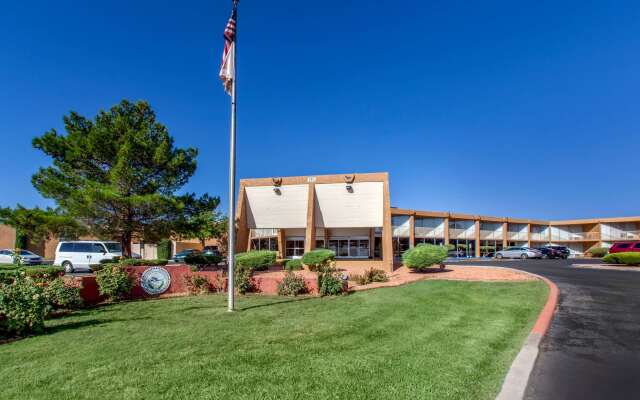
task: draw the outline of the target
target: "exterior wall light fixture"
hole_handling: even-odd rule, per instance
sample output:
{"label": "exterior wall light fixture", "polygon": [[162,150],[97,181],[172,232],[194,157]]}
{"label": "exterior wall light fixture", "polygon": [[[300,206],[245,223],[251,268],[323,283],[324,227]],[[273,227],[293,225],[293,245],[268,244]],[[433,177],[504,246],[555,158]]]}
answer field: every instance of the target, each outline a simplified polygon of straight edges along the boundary
{"label": "exterior wall light fixture", "polygon": [[346,190],[350,193],[353,193],[353,186],[351,184],[347,184],[346,186]]}

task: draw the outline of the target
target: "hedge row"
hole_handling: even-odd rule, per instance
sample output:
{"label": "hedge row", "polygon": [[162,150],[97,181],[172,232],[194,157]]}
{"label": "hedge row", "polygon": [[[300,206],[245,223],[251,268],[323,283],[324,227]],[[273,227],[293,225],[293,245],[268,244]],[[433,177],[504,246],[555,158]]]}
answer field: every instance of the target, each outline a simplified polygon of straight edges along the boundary
{"label": "hedge row", "polygon": [[608,263],[615,264],[636,265],[640,265],[640,252],[626,252],[622,253],[615,253],[606,255],[603,259],[603,262]]}

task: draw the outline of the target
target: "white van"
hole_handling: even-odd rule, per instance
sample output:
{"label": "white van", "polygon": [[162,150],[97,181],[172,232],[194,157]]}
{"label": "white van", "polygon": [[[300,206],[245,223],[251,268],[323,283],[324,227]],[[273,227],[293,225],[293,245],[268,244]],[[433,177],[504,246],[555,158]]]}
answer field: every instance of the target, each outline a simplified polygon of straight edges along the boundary
{"label": "white van", "polygon": [[103,260],[107,260],[122,256],[122,248],[120,243],[108,241],[63,241],[58,243],[55,256],[54,265],[64,267],[65,272],[70,273],[79,270],[91,271],[91,265],[99,264]]}

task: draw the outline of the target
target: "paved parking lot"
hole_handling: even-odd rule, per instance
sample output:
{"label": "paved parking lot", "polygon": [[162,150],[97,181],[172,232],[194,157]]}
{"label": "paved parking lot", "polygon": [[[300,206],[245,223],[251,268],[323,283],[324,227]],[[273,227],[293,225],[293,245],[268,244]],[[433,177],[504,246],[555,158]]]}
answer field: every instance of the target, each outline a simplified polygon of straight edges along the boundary
{"label": "paved parking lot", "polygon": [[574,263],[598,263],[598,261],[581,261],[571,260],[481,261],[452,262],[454,264],[493,265],[520,269],[547,277],[558,285],[561,293],[559,307],[548,333],[541,345],[540,353],[526,391],[526,399],[640,399],[640,272],[587,269],[570,267]]}

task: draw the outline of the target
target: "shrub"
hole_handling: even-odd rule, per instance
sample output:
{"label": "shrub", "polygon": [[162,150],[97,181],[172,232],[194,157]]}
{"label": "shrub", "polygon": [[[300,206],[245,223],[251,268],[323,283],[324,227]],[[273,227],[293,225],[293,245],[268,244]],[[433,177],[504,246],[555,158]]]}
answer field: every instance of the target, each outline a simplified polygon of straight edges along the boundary
{"label": "shrub", "polygon": [[54,279],[64,274],[64,270],[62,267],[48,266],[41,266],[27,267],[13,264],[0,267],[0,282],[11,283],[18,275],[22,274],[31,278],[39,282],[46,282]]}
{"label": "shrub", "polygon": [[328,268],[335,259],[335,254],[332,250],[326,249],[315,249],[304,254],[302,258],[302,263],[308,266],[310,271],[316,271]]}
{"label": "shrub", "polygon": [[635,265],[640,265],[640,253],[636,252],[625,252],[623,253],[615,253],[606,255],[603,259],[603,262],[608,263],[616,264]]}
{"label": "shrub", "polygon": [[105,296],[109,302],[110,301],[122,299],[128,296],[132,289],[134,284],[133,280],[124,268],[120,266],[115,266],[108,265],[96,273],[96,280],[100,295]]}
{"label": "shrub", "polygon": [[278,285],[278,295],[283,296],[296,296],[305,293],[307,290],[304,279],[303,277],[296,275],[293,271],[288,271],[284,278]]}
{"label": "shrub", "polygon": [[193,274],[195,275],[185,275],[184,278],[185,283],[188,289],[191,294],[197,294],[195,295],[210,293],[211,285],[207,277],[199,275]]}
{"label": "shrub", "polygon": [[284,263],[284,269],[288,271],[300,270],[303,268],[303,264],[301,259],[289,259],[291,260],[286,260]]}
{"label": "shrub", "polygon": [[588,252],[592,257],[603,257],[608,254],[609,249],[605,247],[596,247],[589,249]]}
{"label": "shrub", "polygon": [[223,271],[218,271],[215,276],[215,278],[212,284],[214,290],[219,293],[225,292],[227,280],[227,275],[226,271],[222,270]]}
{"label": "shrub", "polygon": [[50,311],[50,306],[42,287],[37,284],[33,279],[23,274],[18,274],[11,283],[0,283],[0,330],[10,334],[15,334],[34,333],[41,332],[44,328],[44,321],[45,315]]}
{"label": "shrub", "polygon": [[244,253],[240,253],[235,256],[235,265],[237,270],[242,270],[247,269],[253,271],[267,270],[272,265],[276,262],[277,253],[274,251],[260,250],[258,251],[252,251]]}
{"label": "shrub", "polygon": [[205,266],[214,265],[218,265],[222,261],[222,257],[220,255],[208,254],[189,254],[185,259],[185,263],[189,265],[195,265],[200,267]]}
{"label": "shrub", "polygon": [[432,266],[441,264],[447,257],[447,248],[443,246],[428,244],[422,244],[409,249],[403,253],[402,258],[403,264],[409,268],[418,270],[422,270]]}
{"label": "shrub", "polygon": [[375,282],[384,282],[388,281],[388,277],[383,270],[371,268],[366,271],[363,275],[353,275],[351,279],[360,285],[364,285]]}
{"label": "shrub", "polygon": [[50,304],[53,308],[60,309],[72,309],[82,306],[83,302],[80,292],[80,288],[77,286],[67,282],[63,278],[59,277],[47,284],[44,289],[44,292],[47,297]]}
{"label": "shrub", "polygon": [[254,291],[255,287],[252,274],[252,269],[242,268],[235,271],[235,286],[237,289],[238,293],[243,294]]}
{"label": "shrub", "polygon": [[168,263],[168,259],[147,259],[149,260],[143,259],[121,259],[119,262],[120,265],[125,267],[134,266],[163,266]]}
{"label": "shrub", "polygon": [[172,255],[171,253],[172,249],[172,243],[170,240],[164,239],[157,244],[157,256],[161,259],[170,259]]}
{"label": "shrub", "polygon": [[318,271],[318,285],[320,297],[321,296],[341,295],[344,291],[344,280],[341,273],[339,273],[333,268],[325,268]]}

